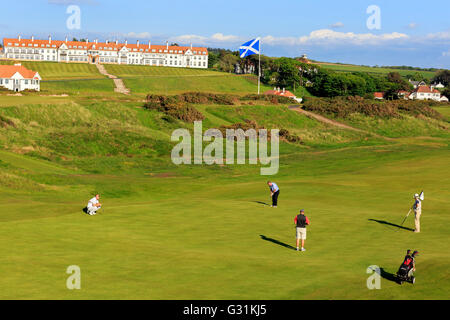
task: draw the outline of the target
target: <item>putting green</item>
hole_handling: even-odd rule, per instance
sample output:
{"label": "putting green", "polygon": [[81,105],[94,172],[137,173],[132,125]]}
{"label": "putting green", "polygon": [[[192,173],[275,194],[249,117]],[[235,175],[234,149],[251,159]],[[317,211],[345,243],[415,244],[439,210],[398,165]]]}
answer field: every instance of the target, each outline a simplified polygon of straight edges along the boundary
{"label": "putting green", "polygon": [[[425,157],[419,156],[415,147],[401,148],[393,146],[380,152],[376,149],[343,151],[326,154],[307,154],[299,165],[289,162],[282,166],[279,175],[271,178],[280,185],[280,208],[273,209],[260,203],[269,201],[266,178],[258,175],[255,167],[236,172],[236,176],[225,171],[208,176],[212,168],[194,168],[195,173],[203,176],[194,179],[177,170],[163,175],[81,175],[57,171],[71,183],[61,183],[57,190],[43,190],[35,195],[23,191],[0,196],[0,239],[2,254],[0,261],[2,270],[0,298],[79,299],[89,298],[106,299],[120,298],[133,299],[447,299],[449,290],[447,266],[450,260],[446,242],[448,231],[450,195],[448,161],[450,154],[448,150],[428,148]],[[389,280],[389,274],[395,273],[407,248],[420,250],[421,255],[417,260],[416,285],[399,285]],[[422,233],[416,234],[407,229],[413,227],[413,218],[408,219],[404,228],[397,228],[412,202],[412,193],[425,189],[426,199],[423,204]],[[288,246],[295,245],[293,219],[299,208],[304,208],[311,221],[305,252],[299,253]],[[82,214],[81,209],[94,189],[102,191],[104,207],[93,217]],[[375,264],[384,269],[380,290],[368,290],[366,286],[366,268]],[[65,269],[70,265],[77,265],[81,268],[82,290],[67,290]],[[1,162],[13,165],[17,160],[3,156]],[[37,168],[39,160],[32,163],[23,161],[23,166]],[[41,161],[43,171],[48,170],[48,163]]]}
{"label": "putting green", "polygon": [[[142,98],[130,96],[123,100],[94,93],[90,96],[65,97],[66,103],[43,103],[41,98],[26,95],[27,103],[17,103],[0,99],[0,249],[0,299],[449,299],[450,285],[447,267],[450,262],[448,246],[450,203],[449,137],[447,123],[423,118],[403,117],[394,121],[382,120],[382,129],[368,124],[363,131],[350,130],[323,123],[280,105],[242,105],[238,106],[194,105],[204,116],[204,130],[253,120],[263,127],[285,129],[301,138],[302,143],[280,142],[280,169],[275,176],[261,176],[258,165],[175,165],[170,162],[171,134],[177,128],[193,129],[191,125],[156,111],[142,109]],[[392,279],[407,249],[419,249],[415,284],[398,285]],[[403,228],[399,225],[413,203],[412,194],[425,190],[422,219],[422,233],[413,234],[413,216],[409,217]],[[295,252],[294,216],[303,208],[310,220],[305,252]],[[70,290],[66,288],[67,268],[74,265],[81,268],[81,290]],[[367,268],[374,265],[382,269],[381,290],[367,289]],[[87,216],[81,210],[96,192],[101,194],[103,206],[97,216]],[[281,188],[278,209],[269,208],[268,179],[275,181]],[[348,124],[355,126],[375,122],[361,117]]]}

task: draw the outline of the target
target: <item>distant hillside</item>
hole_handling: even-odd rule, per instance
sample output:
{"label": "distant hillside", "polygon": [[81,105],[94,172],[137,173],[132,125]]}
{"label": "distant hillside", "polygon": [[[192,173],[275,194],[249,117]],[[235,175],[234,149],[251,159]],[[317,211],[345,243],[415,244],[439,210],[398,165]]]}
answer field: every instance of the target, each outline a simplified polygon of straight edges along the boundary
{"label": "distant hillside", "polygon": [[323,62],[313,62],[316,64],[321,66],[321,67],[339,72],[365,72],[371,74],[385,75],[390,72],[397,72],[401,75],[406,78],[410,75],[415,75],[413,74],[419,73],[426,79],[431,79],[435,75],[435,71],[431,71],[430,69],[424,69],[409,67],[412,69],[408,69],[405,67],[375,67],[365,66],[346,64],[335,63]]}

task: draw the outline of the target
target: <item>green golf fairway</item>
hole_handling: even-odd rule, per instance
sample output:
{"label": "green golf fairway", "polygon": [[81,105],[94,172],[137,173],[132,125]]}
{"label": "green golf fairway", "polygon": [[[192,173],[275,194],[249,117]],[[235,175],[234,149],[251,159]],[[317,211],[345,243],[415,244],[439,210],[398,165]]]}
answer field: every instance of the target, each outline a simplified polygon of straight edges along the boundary
{"label": "green golf fairway", "polygon": [[[448,162],[450,151],[428,148],[422,157],[418,147],[409,149],[392,148],[340,151],[328,154],[308,154],[295,165],[281,163],[279,175],[270,178],[277,182],[281,190],[278,209],[273,209],[259,202],[270,203],[265,176],[260,176],[255,168],[231,174],[225,170],[208,168],[195,168],[196,177],[177,176],[177,170],[164,175],[76,175],[40,160],[27,160],[1,153],[1,161],[46,174],[53,173],[68,179],[73,185],[60,186],[56,196],[37,193],[13,193],[0,196],[1,289],[0,298],[43,299],[345,299],[448,299],[449,286],[447,266],[450,261],[447,243],[450,197]],[[417,260],[416,284],[398,284],[383,277],[380,290],[368,290],[366,286],[366,268],[376,264],[388,274],[396,273],[406,249],[418,249],[421,254]],[[401,229],[397,227],[412,204],[412,193],[425,189],[422,220],[422,233],[415,234],[406,228],[413,228],[412,214]],[[311,220],[305,252],[296,252],[290,246],[295,246],[293,219],[301,207]],[[96,216],[88,216],[80,212],[91,194],[76,187],[79,181],[92,184],[92,190],[102,190],[103,207]],[[81,290],[67,290],[65,269],[70,265],[78,265],[81,269]]]}
{"label": "green golf fairway", "polygon": [[[203,130],[255,122],[261,127],[283,129],[298,140],[280,140],[279,172],[272,176],[260,175],[260,165],[174,165],[170,158],[174,143],[170,138],[175,129],[193,129],[193,124],[181,121],[174,115],[144,108],[143,95],[149,92],[176,93],[194,90],[198,84],[210,91],[243,95],[256,92],[256,84],[238,76],[179,77],[168,78],[125,78],[127,84],[142,91],[128,95],[114,94],[109,79],[63,81],[43,83],[56,91],[67,87],[67,95],[48,97],[36,93],[13,97],[0,93],[0,299],[369,299],[450,299],[448,238],[450,227],[450,139],[447,107],[437,107],[447,118],[439,120],[400,112],[396,118],[380,118],[357,114],[345,119],[321,120],[290,109],[285,105],[273,105],[265,101],[238,101],[235,105],[195,104],[190,105],[203,115]],[[416,283],[399,285],[393,280],[407,249],[418,250]],[[302,208],[312,224],[308,227],[305,252],[296,252],[294,219]],[[413,194],[425,191],[421,221],[421,233],[413,233],[414,213],[400,226],[413,202]],[[76,265],[81,269],[81,290],[69,290],[66,285],[68,267]],[[367,269],[375,265],[381,269],[381,289],[369,290]],[[97,192],[103,205],[96,216],[85,215],[82,210]],[[279,208],[271,208],[267,179],[276,182],[280,188]],[[144,69],[116,68],[127,75]],[[345,122],[346,126],[335,124],[335,120]],[[87,67],[79,72],[92,72]]]}

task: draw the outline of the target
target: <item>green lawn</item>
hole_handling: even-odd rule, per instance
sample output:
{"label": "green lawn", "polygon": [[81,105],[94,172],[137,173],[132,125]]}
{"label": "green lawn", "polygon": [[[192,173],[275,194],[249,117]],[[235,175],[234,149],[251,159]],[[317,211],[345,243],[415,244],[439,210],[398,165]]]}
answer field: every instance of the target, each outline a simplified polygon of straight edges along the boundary
{"label": "green lawn", "polygon": [[64,93],[69,94],[85,94],[101,92],[107,93],[114,94],[114,88],[115,88],[113,80],[105,78],[101,79],[65,80],[43,81],[41,83],[41,90],[42,94],[49,94],[53,93],[58,94]]}
{"label": "green lawn", "polygon": [[108,73],[113,74],[119,77],[143,77],[141,76],[149,77],[172,76],[196,76],[219,75],[225,75],[228,73],[225,73],[204,69],[165,67],[148,66],[130,65],[105,64],[104,66],[108,72]]}
{"label": "green lawn", "polygon": [[448,105],[446,106],[433,107],[433,109],[434,109],[440,113],[445,117],[448,122],[450,122],[450,106]]}
{"label": "green lawn", "polygon": [[[100,74],[96,66],[92,64],[82,63],[66,63],[48,62],[26,61],[19,61],[22,65],[31,70],[39,72],[39,73],[44,81],[49,80],[77,79],[102,79],[106,77]],[[18,62],[16,61],[10,61],[2,60],[0,64],[13,64]]]}
{"label": "green lawn", "polygon": [[[257,85],[250,80],[251,78],[233,75],[210,75],[212,76],[187,77],[181,77],[175,76],[147,78],[124,78],[124,83],[134,93],[149,93],[172,94],[176,94],[185,92],[200,91],[215,93],[223,93],[242,94],[257,93]],[[269,87],[262,85],[261,88],[261,92],[271,89]]]}
{"label": "green lawn", "polygon": [[404,77],[411,74],[419,73],[426,79],[430,80],[436,73],[431,71],[413,70],[393,69],[389,68],[375,67],[364,66],[341,64],[337,64],[319,63],[320,66],[324,68],[340,72],[365,72],[374,75],[386,75],[391,72],[397,72]]}
{"label": "green lawn", "polygon": [[[102,101],[106,97],[93,95],[92,99],[75,97],[65,104],[7,104],[0,108],[0,266],[0,299],[377,299],[449,299],[450,285],[448,267],[450,255],[446,241],[449,232],[450,182],[448,138],[443,133],[438,143],[427,143],[428,131],[411,132],[405,138],[389,141],[367,134],[331,127],[280,106],[194,106],[205,115],[204,129],[253,119],[263,126],[284,128],[302,137],[304,144],[280,143],[280,170],[276,176],[260,176],[259,165],[173,165],[170,160],[172,130],[179,128],[192,128],[191,124],[168,120],[160,112],[143,110],[139,101]],[[389,279],[399,266],[407,249],[418,249],[421,254],[417,260],[416,284],[399,285]],[[302,207],[311,221],[305,252],[299,253],[291,248],[295,244],[293,218]],[[413,217],[408,218],[404,228],[397,228],[413,202],[412,194],[423,189],[426,197],[423,203],[422,234],[412,233]],[[367,290],[367,269],[372,264],[384,269],[380,290]],[[95,192],[101,192],[103,207],[96,216],[87,216],[80,211]],[[81,267],[81,290],[68,290],[66,268],[72,265]],[[262,204],[269,202],[267,179],[277,182],[281,190],[279,206],[276,210]],[[394,130],[400,123],[391,123],[390,130]]]}

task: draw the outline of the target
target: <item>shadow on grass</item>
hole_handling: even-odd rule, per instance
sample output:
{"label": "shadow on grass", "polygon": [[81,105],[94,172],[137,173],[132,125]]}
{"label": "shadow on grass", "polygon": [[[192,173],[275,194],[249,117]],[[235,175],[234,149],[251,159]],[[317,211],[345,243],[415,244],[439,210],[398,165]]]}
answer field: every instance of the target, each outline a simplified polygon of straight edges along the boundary
{"label": "shadow on grass", "polygon": [[405,227],[392,223],[382,220],[370,219],[367,220],[372,221],[379,223],[380,224],[382,224],[387,225],[399,228],[400,229],[411,231],[414,231],[414,229],[409,228]]}
{"label": "shadow on grass", "polygon": [[296,248],[292,246],[275,239],[269,238],[263,235],[260,235],[261,239],[267,241],[271,242],[275,244],[279,245],[292,250],[296,250]]}
{"label": "shadow on grass", "polygon": [[268,206],[269,206],[269,204],[261,201],[252,201],[252,202],[265,205]]}
{"label": "shadow on grass", "polygon": [[390,273],[385,271],[384,268],[380,268],[380,276],[385,279],[396,283],[399,284],[399,283],[395,274]]}

